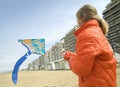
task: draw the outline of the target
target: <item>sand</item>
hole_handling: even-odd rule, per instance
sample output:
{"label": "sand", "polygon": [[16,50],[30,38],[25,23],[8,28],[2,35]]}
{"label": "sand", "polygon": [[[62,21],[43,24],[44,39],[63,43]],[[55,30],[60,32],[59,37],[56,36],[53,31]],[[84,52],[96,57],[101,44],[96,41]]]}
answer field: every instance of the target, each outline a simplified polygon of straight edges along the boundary
{"label": "sand", "polygon": [[[19,78],[18,82],[16,86],[12,83],[11,78],[11,73],[1,74],[0,75],[0,87],[78,87],[78,79],[76,75],[75,75],[70,71],[20,71],[19,74]],[[120,74],[119,70],[117,70],[118,72],[117,79],[117,83],[120,83]],[[120,84],[117,84],[117,87],[120,87]]]}
{"label": "sand", "polygon": [[0,75],[0,87],[78,87],[77,76],[75,75],[70,71],[20,71],[19,74],[19,78],[18,82],[16,86],[12,83],[11,78],[11,73],[6,74],[2,75]]}

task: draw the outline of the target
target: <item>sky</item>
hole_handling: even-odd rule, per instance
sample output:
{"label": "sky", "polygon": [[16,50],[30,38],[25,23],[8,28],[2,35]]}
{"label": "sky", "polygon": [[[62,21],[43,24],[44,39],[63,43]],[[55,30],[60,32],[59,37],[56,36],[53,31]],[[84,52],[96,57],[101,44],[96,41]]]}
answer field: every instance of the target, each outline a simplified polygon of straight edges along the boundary
{"label": "sky", "polygon": [[[90,4],[96,7],[100,16],[101,17],[102,17],[102,13],[105,8],[105,6],[111,1],[109,0],[0,0],[0,50],[0,72],[11,71],[13,70],[14,65],[19,58],[24,55],[27,51],[27,50],[22,44],[18,42],[18,39],[30,39],[45,38],[46,42],[46,50],[48,50],[53,45],[57,42],[63,37],[64,37],[66,33],[74,27],[75,24],[76,26],[76,19],[75,15],[77,10],[81,7],[86,4]],[[38,56],[38,55],[33,54],[24,62],[20,68],[26,68],[28,64],[29,63],[39,57]]]}

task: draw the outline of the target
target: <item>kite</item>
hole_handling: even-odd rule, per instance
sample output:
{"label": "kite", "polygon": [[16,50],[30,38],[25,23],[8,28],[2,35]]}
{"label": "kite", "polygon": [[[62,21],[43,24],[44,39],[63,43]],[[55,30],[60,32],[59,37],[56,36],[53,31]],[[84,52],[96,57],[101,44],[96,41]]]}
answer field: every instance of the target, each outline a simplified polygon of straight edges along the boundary
{"label": "kite", "polygon": [[45,53],[45,39],[25,39],[23,40],[18,40],[18,42],[22,43],[22,45],[26,47],[28,49],[27,53],[22,56],[16,63],[13,70],[12,75],[12,80],[15,85],[17,83],[18,75],[18,71],[21,64],[26,60],[29,55],[33,54],[44,55]]}

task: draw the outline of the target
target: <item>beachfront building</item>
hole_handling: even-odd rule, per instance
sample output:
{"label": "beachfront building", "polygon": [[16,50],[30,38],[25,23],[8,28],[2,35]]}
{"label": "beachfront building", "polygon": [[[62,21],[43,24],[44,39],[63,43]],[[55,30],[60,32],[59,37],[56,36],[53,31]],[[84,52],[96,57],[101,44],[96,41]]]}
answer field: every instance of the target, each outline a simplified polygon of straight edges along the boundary
{"label": "beachfront building", "polygon": [[52,70],[53,69],[54,71],[55,67],[53,60],[54,58],[54,54],[51,48],[50,50],[49,48],[48,52],[47,50],[44,56],[45,68],[47,70]]}
{"label": "beachfront building", "polygon": [[33,61],[29,63],[28,66],[28,70],[35,70],[34,65],[34,61]]}
{"label": "beachfront building", "polygon": [[120,0],[111,0],[111,2],[107,5],[105,10],[103,12],[103,16],[104,14],[103,18],[108,22],[109,26],[109,31],[107,37],[115,53],[115,55],[117,59],[117,65],[119,65],[120,67],[120,59],[119,61],[120,55]]}
{"label": "beachfront building", "polygon": [[58,70],[59,69],[69,69],[69,67],[67,61],[65,61],[63,57],[63,53],[64,43],[62,38],[61,41],[56,43],[53,47],[52,45],[52,48],[46,52],[45,56],[44,60],[45,58],[45,65],[46,69]]}
{"label": "beachfront building", "polygon": [[120,0],[111,0],[111,2],[107,5],[105,10],[103,12],[103,16],[104,14],[103,18],[107,21],[109,25],[109,29],[108,36],[107,37],[112,47],[115,52],[120,53]]}
{"label": "beachfront building", "polygon": [[72,29],[65,35],[64,40],[64,46],[65,50],[72,51],[70,52],[75,52],[75,42],[76,42],[74,34],[73,34],[76,28],[76,26]]}
{"label": "beachfront building", "polygon": [[62,47],[63,43],[61,42],[62,41],[58,42],[52,47],[54,55],[54,59],[55,69],[65,69],[64,65],[63,52],[62,53],[63,45]]}
{"label": "beachfront building", "polygon": [[45,68],[44,63],[44,56],[39,56],[39,58],[35,59],[35,60],[28,64],[28,70],[41,70]]}
{"label": "beachfront building", "polygon": [[34,70],[39,70],[39,59],[36,59],[32,62],[34,62]]}
{"label": "beachfront building", "polygon": [[44,69],[44,56],[38,56],[40,57],[36,59],[32,62],[34,62],[34,66],[35,70],[40,70]]}
{"label": "beachfront building", "polygon": [[38,65],[40,70],[41,70],[45,69],[44,56],[42,54],[39,58],[39,65]]}

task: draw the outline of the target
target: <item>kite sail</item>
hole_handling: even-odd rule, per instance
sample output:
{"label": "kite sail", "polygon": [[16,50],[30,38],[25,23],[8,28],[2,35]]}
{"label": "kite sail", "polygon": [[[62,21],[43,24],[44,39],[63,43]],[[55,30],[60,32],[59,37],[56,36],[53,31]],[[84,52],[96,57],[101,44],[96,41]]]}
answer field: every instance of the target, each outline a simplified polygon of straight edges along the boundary
{"label": "kite sail", "polygon": [[25,39],[23,40],[18,40],[18,42],[22,43],[24,47],[25,46],[28,50],[27,53],[22,56],[16,63],[13,70],[12,75],[12,80],[15,85],[17,83],[18,75],[18,71],[21,64],[26,60],[29,55],[33,54],[44,55],[45,53],[45,39]]}

